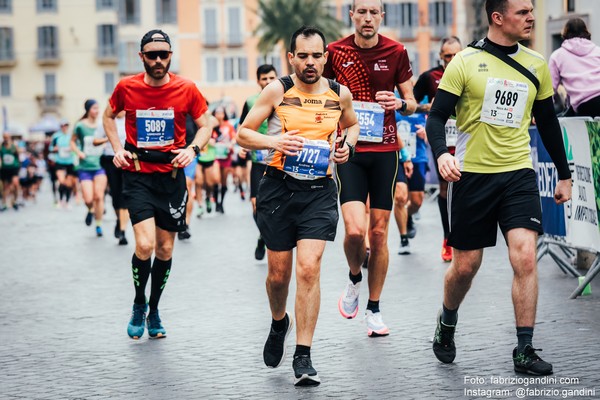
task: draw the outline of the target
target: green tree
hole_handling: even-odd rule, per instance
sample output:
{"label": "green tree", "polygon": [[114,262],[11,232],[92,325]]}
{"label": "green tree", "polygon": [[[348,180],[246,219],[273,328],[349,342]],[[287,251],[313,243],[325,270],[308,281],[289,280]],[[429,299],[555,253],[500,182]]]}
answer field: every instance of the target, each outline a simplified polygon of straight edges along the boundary
{"label": "green tree", "polygon": [[[303,25],[310,25],[319,28],[324,34],[328,43],[341,37],[341,31],[343,23],[330,15],[322,0],[259,0],[256,12],[260,18],[260,24],[252,34],[260,36],[258,50],[263,54],[269,53],[277,44],[281,43],[282,52],[284,55],[289,47],[289,41],[293,33]],[[286,62],[288,72],[290,72],[290,64]]]}

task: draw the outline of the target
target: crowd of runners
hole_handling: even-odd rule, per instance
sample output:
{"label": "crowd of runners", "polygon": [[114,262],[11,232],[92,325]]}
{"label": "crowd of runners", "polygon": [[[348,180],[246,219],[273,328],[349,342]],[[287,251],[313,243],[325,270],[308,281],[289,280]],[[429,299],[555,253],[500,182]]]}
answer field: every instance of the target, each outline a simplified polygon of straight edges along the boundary
{"label": "crowd of runners", "polygon": [[[5,134],[1,149],[3,197],[2,211],[34,204],[40,183],[48,178],[57,208],[71,210],[73,202],[80,204],[82,225],[94,226],[96,237],[104,236],[103,217],[109,212],[115,215],[114,235],[120,246],[129,244],[126,233],[132,225],[135,248],[131,263],[135,294],[127,334],[139,340],[146,330],[151,338],[164,338],[167,334],[159,315],[158,304],[171,272],[175,238],[193,241],[189,227],[211,214],[225,214],[227,192],[246,202],[258,229],[254,258],[268,260],[267,292],[272,319],[263,353],[265,365],[274,368],[284,363],[287,338],[295,325],[297,341],[292,363],[295,385],[319,385],[320,379],[312,364],[311,347],[320,306],[320,266],[326,243],[335,239],[340,210],[345,233],[342,239],[349,272],[340,274],[339,314],[352,320],[364,306],[367,335],[373,338],[390,335],[380,303],[389,262],[388,235],[392,212],[398,227],[391,230],[400,237],[399,254],[411,254],[410,240],[417,235],[416,223],[429,181],[440,210],[440,257],[449,263],[432,349],[440,362],[452,363],[456,355],[454,337],[458,310],[482,261],[483,248],[495,245],[498,224],[505,238],[515,276],[512,290],[518,343],[512,354],[515,371],[539,375],[552,374],[552,365],[539,357],[532,343],[537,294],[535,251],[541,218],[536,180],[529,155],[529,123],[536,115],[541,136],[559,172],[555,198],[558,204],[570,199],[570,174],[552,102],[552,82],[545,59],[517,42],[529,38],[534,18],[529,0],[488,0],[485,7],[490,25],[487,38],[464,48],[457,36],[442,39],[439,65],[415,78],[405,46],[378,33],[384,12],[380,0],[354,0],[350,11],[355,33],[331,43],[317,27],[300,27],[291,38],[287,57],[294,73],[281,77],[272,65],[259,66],[256,77],[261,91],[247,100],[238,119],[222,106],[211,107],[193,82],[169,72],[172,49],[168,33],[152,29],[141,39],[139,56],[146,72],[120,80],[106,106],[91,99],[83,100],[82,117],[77,122],[61,121],[60,129],[43,143],[27,146]],[[288,288],[294,269],[297,285],[294,315],[287,308]],[[367,290],[360,294],[364,271],[367,276]],[[104,205],[108,193],[112,201],[111,211]]]}

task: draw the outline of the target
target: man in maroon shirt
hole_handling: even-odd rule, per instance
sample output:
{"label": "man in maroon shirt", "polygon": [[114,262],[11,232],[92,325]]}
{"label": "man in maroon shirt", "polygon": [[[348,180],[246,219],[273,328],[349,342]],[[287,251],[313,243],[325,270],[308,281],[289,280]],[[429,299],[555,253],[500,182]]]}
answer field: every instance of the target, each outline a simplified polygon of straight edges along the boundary
{"label": "man in maroon shirt", "polygon": [[[410,80],[412,73],[407,52],[403,45],[377,33],[384,14],[381,0],[354,0],[350,12],[350,16],[355,26],[355,33],[328,46],[329,57],[323,75],[336,80],[350,89],[360,126],[360,134],[355,155],[347,163],[338,166],[337,172],[341,206],[345,227],[344,249],[350,269],[350,278],[337,306],[344,318],[354,318],[358,312],[360,285],[362,279],[361,266],[366,257],[365,236],[369,235],[371,252],[368,262],[369,300],[366,313],[368,335],[372,337],[389,335],[389,330],[382,320],[379,303],[388,267],[389,256],[387,244],[387,233],[393,201],[398,162],[398,153],[401,147],[396,130],[395,111],[400,110],[404,115],[412,114],[416,107]],[[370,203],[370,221],[367,229],[367,197]],[[394,93],[396,87],[403,98],[396,98]]]}

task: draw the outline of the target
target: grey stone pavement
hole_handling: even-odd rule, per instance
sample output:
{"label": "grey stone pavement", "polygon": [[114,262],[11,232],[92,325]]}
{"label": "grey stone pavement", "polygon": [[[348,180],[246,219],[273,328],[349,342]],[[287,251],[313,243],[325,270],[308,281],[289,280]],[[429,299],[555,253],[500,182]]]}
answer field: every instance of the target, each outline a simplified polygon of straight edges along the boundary
{"label": "grey stone pavement", "polygon": [[[230,190],[226,199],[225,214],[192,219],[192,240],[176,243],[173,270],[161,302],[161,315],[169,336],[164,340],[132,340],[125,334],[134,294],[129,263],[133,249],[132,231],[128,229],[129,246],[119,246],[111,234],[115,219],[111,210],[106,215],[104,238],[96,238],[92,227],[84,226],[84,206],[76,206],[70,211],[53,207],[47,180],[37,204],[0,214],[0,399],[379,399],[600,398],[600,281],[593,282],[593,294],[569,301],[568,297],[577,285],[576,279],[564,275],[549,257],[539,264],[540,295],[534,344],[544,349],[541,356],[554,364],[556,381],[529,382],[513,372],[511,354],[516,341],[510,290],[512,276],[503,239],[495,249],[486,250],[482,267],[460,311],[457,338],[458,354],[454,364],[444,366],[435,359],[431,349],[436,314],[441,302],[443,276],[448,264],[442,263],[439,253],[442,236],[436,202],[424,202],[411,256],[398,256],[399,236],[393,223],[389,232],[390,266],[381,306],[391,336],[369,339],[362,316],[367,299],[366,284],[362,289],[359,317],[347,321],[339,315],[336,304],[348,277],[342,248],[343,226],[340,222],[337,240],[326,247],[322,268],[322,304],[311,355],[323,383],[315,388],[294,388],[291,364],[296,337],[290,336],[287,359],[279,369],[268,369],[262,363],[262,349],[271,322],[265,290],[266,261],[254,261],[253,254],[257,234],[249,205]],[[288,308],[293,312],[295,281],[292,280]]]}

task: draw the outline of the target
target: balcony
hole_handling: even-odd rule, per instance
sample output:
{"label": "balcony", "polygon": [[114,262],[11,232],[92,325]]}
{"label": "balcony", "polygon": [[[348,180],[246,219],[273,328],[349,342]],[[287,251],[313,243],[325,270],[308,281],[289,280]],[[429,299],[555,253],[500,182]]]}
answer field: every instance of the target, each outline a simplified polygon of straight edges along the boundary
{"label": "balcony", "polygon": [[40,109],[41,113],[58,113],[62,104],[63,99],[63,95],[51,94],[45,95],[37,95],[36,100]]}
{"label": "balcony", "polygon": [[118,54],[116,46],[112,45],[106,45],[104,46],[100,46],[97,50],[96,55],[96,59],[99,64],[104,64],[117,65],[119,62],[118,58]]}
{"label": "balcony", "polygon": [[60,64],[60,60],[59,51],[57,48],[39,48],[37,51],[37,60],[38,64],[43,66],[50,65],[56,65]]}
{"label": "balcony", "polygon": [[0,67],[12,67],[16,65],[16,60],[13,49],[2,49],[4,50],[0,50]]}

